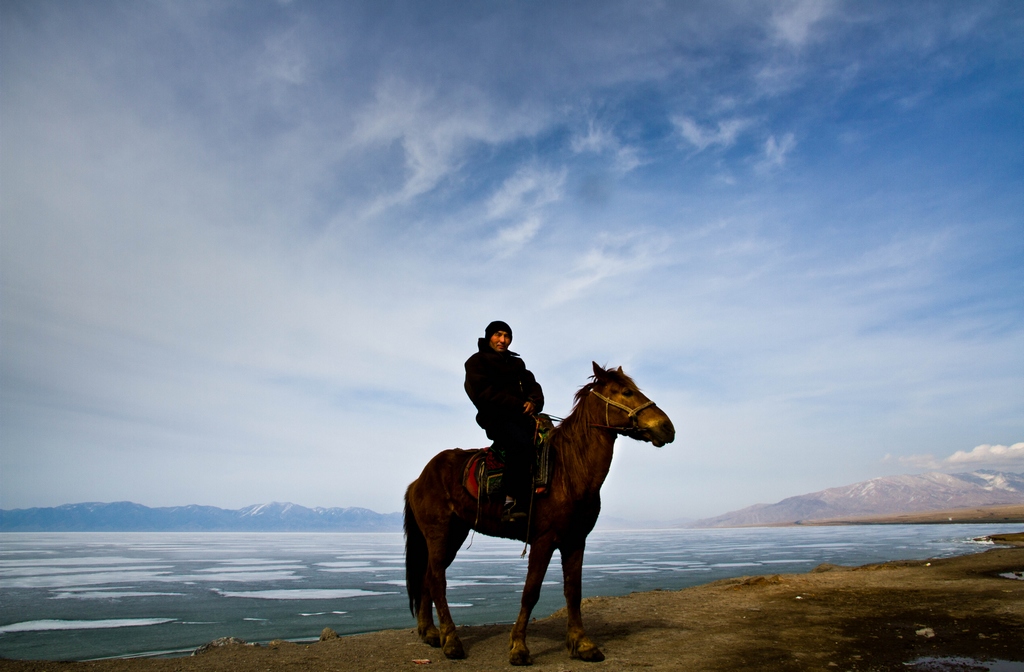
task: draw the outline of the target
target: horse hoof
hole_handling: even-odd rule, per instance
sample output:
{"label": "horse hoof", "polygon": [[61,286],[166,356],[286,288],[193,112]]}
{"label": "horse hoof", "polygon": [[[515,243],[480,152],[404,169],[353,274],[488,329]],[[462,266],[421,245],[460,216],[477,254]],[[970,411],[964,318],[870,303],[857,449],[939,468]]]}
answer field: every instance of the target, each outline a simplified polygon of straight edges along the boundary
{"label": "horse hoof", "polygon": [[595,646],[589,649],[582,649],[577,652],[577,658],[585,662],[600,662],[605,660],[604,654]]}
{"label": "horse hoof", "polygon": [[451,659],[462,659],[466,658],[466,654],[460,640],[456,636],[452,635],[445,644],[443,648],[443,652],[446,658]]}
{"label": "horse hoof", "polygon": [[594,643],[588,639],[584,639],[576,644],[576,646],[570,646],[570,658],[578,659],[587,662],[602,662],[606,657]]}
{"label": "horse hoof", "polygon": [[510,651],[509,660],[510,664],[514,666],[527,666],[532,665],[532,658],[528,650],[525,648],[515,648]]}
{"label": "horse hoof", "polygon": [[433,632],[429,632],[421,635],[421,640],[425,643],[434,648],[439,648],[441,645],[440,636],[438,631],[434,630]]}

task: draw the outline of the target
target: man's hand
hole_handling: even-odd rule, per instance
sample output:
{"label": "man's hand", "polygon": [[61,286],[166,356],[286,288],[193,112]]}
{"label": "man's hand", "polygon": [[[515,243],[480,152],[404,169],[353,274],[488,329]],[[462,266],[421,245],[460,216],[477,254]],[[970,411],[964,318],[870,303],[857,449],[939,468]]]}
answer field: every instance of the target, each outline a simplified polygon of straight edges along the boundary
{"label": "man's hand", "polygon": [[534,413],[535,407],[533,403],[529,401],[524,403],[524,414],[529,415]]}

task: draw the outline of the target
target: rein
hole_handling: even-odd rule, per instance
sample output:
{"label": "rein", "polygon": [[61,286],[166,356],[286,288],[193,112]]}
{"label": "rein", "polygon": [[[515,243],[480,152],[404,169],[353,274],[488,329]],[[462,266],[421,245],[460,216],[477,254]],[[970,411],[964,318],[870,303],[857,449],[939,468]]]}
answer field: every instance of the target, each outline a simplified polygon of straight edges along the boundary
{"label": "rein", "polygon": [[[591,394],[595,395],[599,399],[606,403],[606,425],[590,425],[593,427],[602,428],[620,432],[639,431],[639,425],[638,414],[645,409],[656,404],[654,401],[649,400],[637,407],[632,409],[599,393],[595,390],[591,390]],[[611,405],[625,412],[630,423],[630,427],[620,427],[610,426],[609,411]]]}

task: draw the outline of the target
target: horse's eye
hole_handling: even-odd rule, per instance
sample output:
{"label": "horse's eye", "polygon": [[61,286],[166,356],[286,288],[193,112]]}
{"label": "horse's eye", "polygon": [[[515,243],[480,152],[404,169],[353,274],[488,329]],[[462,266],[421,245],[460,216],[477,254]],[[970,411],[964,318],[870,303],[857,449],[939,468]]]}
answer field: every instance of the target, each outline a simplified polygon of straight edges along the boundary
{"label": "horse's eye", "polygon": [[633,394],[632,390],[627,389],[622,393],[624,397],[629,397],[633,396]]}

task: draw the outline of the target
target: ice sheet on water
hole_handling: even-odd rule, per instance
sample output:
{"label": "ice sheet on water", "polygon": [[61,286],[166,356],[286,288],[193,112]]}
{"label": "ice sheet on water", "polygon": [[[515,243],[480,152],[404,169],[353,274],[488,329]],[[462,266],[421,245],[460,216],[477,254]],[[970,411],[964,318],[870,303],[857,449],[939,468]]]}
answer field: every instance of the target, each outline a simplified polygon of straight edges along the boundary
{"label": "ice sheet on water", "polygon": [[171,597],[184,595],[184,593],[176,592],[127,591],[103,590],[88,591],[74,590],[67,591],[59,591],[52,595],[50,599],[115,599],[133,597]]}
{"label": "ice sheet on water", "polygon": [[133,571],[115,572],[109,571],[90,573],[29,576],[24,577],[0,578],[0,589],[21,588],[69,588],[79,586],[125,583],[135,583],[149,581],[159,581],[167,579],[167,572],[157,571]]}
{"label": "ice sheet on water", "polygon": [[149,582],[172,583],[205,582],[266,582],[302,579],[291,570],[281,571],[255,571],[221,572],[202,574],[197,573],[184,575],[155,570],[151,571],[98,572],[90,573],[47,575],[5,578],[0,578],[0,589],[21,588],[39,588],[62,589],[84,586]]}
{"label": "ice sheet on water", "polygon": [[[0,571],[8,567],[62,566],[80,567],[81,566],[139,564],[139,558],[117,557],[73,557],[71,558],[47,558],[43,560],[36,558],[28,559],[0,560]],[[157,562],[163,562],[163,560],[153,560]]]}
{"label": "ice sheet on water", "polygon": [[801,559],[795,558],[793,559],[769,559],[760,561],[761,564],[798,564],[815,563],[816,561],[812,559]]}
{"label": "ice sheet on water", "polygon": [[251,572],[264,573],[270,571],[297,571],[306,569],[306,565],[296,564],[275,564],[274,566],[245,564],[246,565],[218,566],[200,569],[194,571],[198,573],[234,573]]}
{"label": "ice sheet on water", "polygon": [[395,566],[393,567],[372,567],[350,568],[322,568],[317,571],[330,574],[354,574],[380,572],[401,572],[406,569],[401,566]]}
{"label": "ice sheet on water", "polygon": [[56,619],[29,621],[0,626],[0,633],[9,633],[39,631],[104,629],[158,625],[172,622],[176,619],[152,618],[143,618],[141,619],[111,619],[89,620],[62,620]]}
{"label": "ice sheet on water", "polygon": [[187,581],[206,582],[267,582],[283,580],[301,580],[300,576],[295,575],[291,569],[286,571],[260,571],[238,572],[222,572],[206,574],[194,574],[160,578],[163,581],[178,581],[183,582]]}
{"label": "ice sheet on water", "polygon": [[256,591],[223,591],[218,589],[214,591],[225,597],[273,600],[306,600],[341,599],[355,597],[387,595],[398,594],[394,591],[368,591],[360,589],[280,589]]}
{"label": "ice sheet on water", "polygon": [[461,575],[461,579],[470,579],[491,581],[496,580],[513,580],[517,578],[506,574],[486,574],[484,575]]}
{"label": "ice sheet on water", "polygon": [[258,566],[264,569],[270,565],[289,565],[293,561],[248,558],[231,558],[229,559],[223,559],[216,561],[220,565],[227,565],[232,566],[239,565],[248,567],[251,566]]}
{"label": "ice sheet on water", "polygon": [[[0,577],[23,577],[80,574],[90,570],[84,566],[63,566],[38,565],[34,566],[24,566],[4,568],[0,568]],[[166,570],[173,569],[173,565],[161,565],[139,564],[131,566],[117,567],[117,572]],[[109,567],[103,567],[102,570],[109,570]]]}

